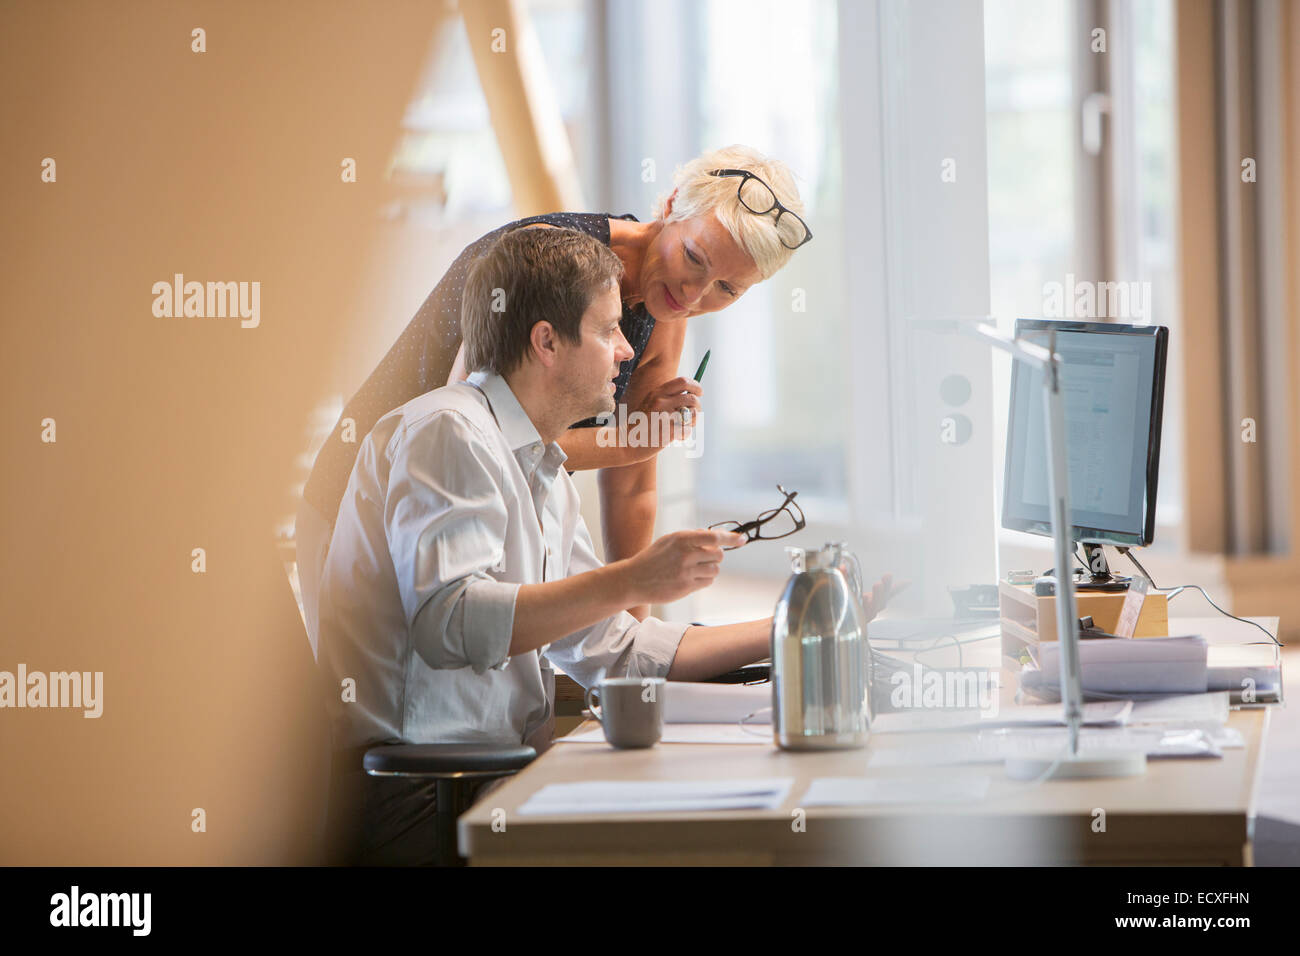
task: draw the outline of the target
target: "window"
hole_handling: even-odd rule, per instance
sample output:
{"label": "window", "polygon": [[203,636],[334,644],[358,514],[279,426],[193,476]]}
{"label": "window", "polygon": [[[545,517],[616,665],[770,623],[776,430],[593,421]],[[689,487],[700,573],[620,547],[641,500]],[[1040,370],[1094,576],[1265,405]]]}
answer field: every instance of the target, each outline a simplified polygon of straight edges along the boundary
{"label": "window", "polygon": [[844,406],[853,362],[842,344],[847,338],[841,246],[843,211],[839,169],[836,6],[831,0],[792,3],[787,0],[719,0],[705,7],[702,26],[704,63],[697,151],[742,142],[787,163],[795,173],[813,238],[776,276],[758,285],[726,310],[694,321],[697,354],[711,348],[699,481],[700,499],[706,510],[755,511],[768,506],[778,482],[800,492],[800,500],[823,521],[831,511],[843,521],[847,515],[846,446],[850,439],[850,421]]}
{"label": "window", "polygon": [[[1150,283],[1147,314],[1109,318],[1171,326],[1175,350],[1177,318],[1174,249],[1174,105],[1172,99],[1172,10],[1170,0],[1140,0],[1102,5],[1085,0],[987,0],[984,6],[989,178],[989,215],[991,308],[1004,331],[1010,331],[1016,317],[1047,317],[1045,283],[1116,281]],[[1168,363],[1157,514],[1157,542],[1175,540],[1182,509],[1181,369],[1172,354]],[[995,487],[1000,502],[1010,360],[999,355],[994,376]],[[1084,142],[1085,129],[1096,138],[1091,149]]]}

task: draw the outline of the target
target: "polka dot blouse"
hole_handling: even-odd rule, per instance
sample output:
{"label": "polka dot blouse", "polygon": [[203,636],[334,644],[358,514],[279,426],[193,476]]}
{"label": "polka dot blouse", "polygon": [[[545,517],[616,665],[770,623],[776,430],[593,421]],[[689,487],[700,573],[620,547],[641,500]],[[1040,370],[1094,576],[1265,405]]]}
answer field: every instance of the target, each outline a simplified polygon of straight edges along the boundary
{"label": "polka dot blouse", "polygon": [[[463,250],[421,306],[402,334],[344,409],[329,438],[322,447],[304,491],[304,497],[333,523],[363,438],[383,415],[420,395],[446,384],[462,340],[460,324],[463,289],[472,265],[506,230],[539,222],[578,230],[610,245],[609,218],[637,221],[631,214],[613,218],[605,214],[553,213],[518,220],[482,236]],[[642,304],[624,308],[621,329],[636,354],[622,365],[616,384],[616,399],[621,399],[648,343],[655,321]],[[342,420],[351,418],[355,424],[356,442],[342,442]],[[573,427],[594,427],[594,417]]]}

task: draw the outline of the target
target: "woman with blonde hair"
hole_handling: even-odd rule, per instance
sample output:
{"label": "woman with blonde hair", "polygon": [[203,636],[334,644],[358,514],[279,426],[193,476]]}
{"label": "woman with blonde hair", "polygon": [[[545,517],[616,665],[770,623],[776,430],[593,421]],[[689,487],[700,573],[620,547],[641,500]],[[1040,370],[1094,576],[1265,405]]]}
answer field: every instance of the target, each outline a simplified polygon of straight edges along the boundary
{"label": "woman with blonde hair", "polygon": [[[704,153],[675,170],[673,189],[656,203],[653,221],[641,222],[631,215],[551,213],[512,222],[480,238],[462,251],[383,360],[345,407],[339,422],[320,451],[305,489],[296,530],[300,583],[312,644],[316,647],[318,587],[333,524],[363,437],[384,414],[427,391],[466,377],[461,350],[461,298],[471,266],[504,232],[523,227],[559,227],[579,230],[606,243],[624,264],[622,332],[635,351],[615,381],[615,401],[659,424],[676,419],[669,433],[652,431],[647,442],[597,441],[595,419],[576,424],[561,442],[570,470],[598,469],[606,561],[633,556],[652,541],[657,507],[655,456],[701,408],[702,386],[677,372],[688,317],[726,309],[752,286],[776,273],[812,235],[802,218],[803,206],[789,168],[749,147],[737,145]],[[346,424],[353,440],[343,440]]]}

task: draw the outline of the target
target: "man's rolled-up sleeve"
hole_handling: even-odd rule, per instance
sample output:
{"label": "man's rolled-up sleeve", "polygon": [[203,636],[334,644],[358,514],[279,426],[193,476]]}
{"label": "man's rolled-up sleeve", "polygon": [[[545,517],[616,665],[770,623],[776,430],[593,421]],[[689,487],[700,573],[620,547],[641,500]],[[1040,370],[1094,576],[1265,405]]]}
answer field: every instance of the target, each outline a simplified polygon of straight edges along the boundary
{"label": "man's rolled-up sleeve", "polygon": [[591,687],[605,677],[667,677],[684,632],[689,625],[666,622],[650,616],[640,622],[625,610],[614,616],[553,643],[546,650],[545,655],[553,664],[584,687]]}
{"label": "man's rolled-up sleeve", "polygon": [[[666,622],[651,616],[640,622],[626,611],[621,612],[550,644],[544,654],[552,663],[584,687],[589,687],[606,677],[667,677],[688,624]],[[602,564],[596,557],[585,523],[579,518],[568,568],[570,576],[598,568]]]}
{"label": "man's rolled-up sleeve", "polygon": [[395,433],[384,519],[402,603],[417,652],[429,666],[441,669],[471,667],[477,674],[507,665],[518,584],[494,580],[489,571],[502,566],[508,520],[500,468],[481,433],[460,414],[443,410]]}

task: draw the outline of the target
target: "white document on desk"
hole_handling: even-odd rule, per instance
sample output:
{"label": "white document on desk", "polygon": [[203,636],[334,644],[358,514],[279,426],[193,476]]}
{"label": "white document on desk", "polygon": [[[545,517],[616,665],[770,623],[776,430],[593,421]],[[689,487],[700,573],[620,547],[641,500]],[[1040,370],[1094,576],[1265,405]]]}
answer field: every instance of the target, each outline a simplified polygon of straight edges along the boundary
{"label": "white document on desk", "polygon": [[548,785],[535,792],[519,809],[519,815],[582,815],[602,813],[633,813],[743,809],[776,809],[783,803],[793,784],[793,777],[705,781],[589,781]]}
{"label": "white document on desk", "polygon": [[[742,744],[773,745],[774,741],[769,724],[760,724],[755,728],[744,729],[737,724],[692,724],[665,724],[660,744]],[[598,727],[591,730],[556,738],[556,743],[607,744],[603,731]]]}
{"label": "white document on desk", "polygon": [[771,684],[766,682],[752,685],[668,681],[664,689],[664,719],[666,724],[683,723],[735,723],[749,716],[747,723],[771,724],[770,711],[772,699]]}
{"label": "white document on desk", "polygon": [[1230,707],[1229,693],[1225,690],[1220,692],[1179,695],[1134,702],[1130,723],[1139,724],[1185,725],[1192,726],[1219,727],[1227,723]]}
{"label": "white document on desk", "polygon": [[[1013,757],[1055,758],[1064,756],[1068,751],[1069,739],[1066,729],[1037,727],[986,731],[958,738],[920,738],[907,746],[876,750],[870,754],[868,765],[873,769],[988,763],[997,763]],[[1207,729],[1152,726],[1138,727],[1109,727],[1085,728],[1080,732],[1079,749],[1083,755],[1100,755],[1141,752],[1152,758],[1218,758],[1225,747],[1240,746],[1231,735],[1220,737]]]}
{"label": "white document on desk", "polygon": [[800,803],[802,807],[825,806],[948,803],[963,803],[983,799],[990,785],[989,776],[946,778],[817,778],[812,781]]}
{"label": "white document on desk", "polygon": [[[986,716],[979,710],[929,709],[915,709],[878,714],[871,724],[872,732],[891,733],[959,730],[977,730],[1000,727],[1065,726],[1064,707],[1060,704],[1032,705],[1005,706]],[[1128,721],[1133,705],[1130,700],[1085,703],[1083,709],[1083,726],[1121,726]]]}

